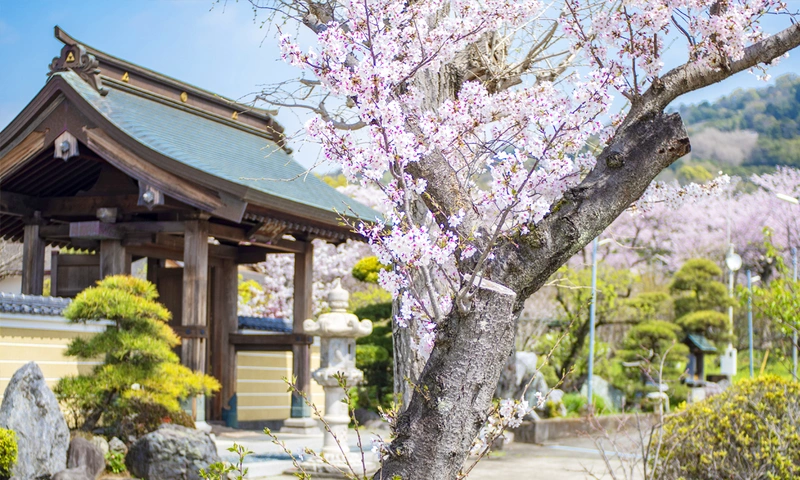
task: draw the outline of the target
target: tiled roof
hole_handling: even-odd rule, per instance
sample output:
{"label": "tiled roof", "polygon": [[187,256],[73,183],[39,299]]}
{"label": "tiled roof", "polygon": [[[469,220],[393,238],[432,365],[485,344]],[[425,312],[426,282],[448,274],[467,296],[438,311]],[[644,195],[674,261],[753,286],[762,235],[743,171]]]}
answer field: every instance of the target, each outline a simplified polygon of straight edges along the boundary
{"label": "tiled roof", "polygon": [[290,320],[284,319],[247,316],[238,316],[238,325],[239,329],[246,329],[267,331],[279,333],[292,333],[292,324]]}
{"label": "tiled roof", "polygon": [[378,217],[378,213],[346,196],[311,174],[264,134],[246,126],[236,126],[191,108],[134,88],[107,84],[108,95],[103,96],[73,71],[55,72],[51,77],[61,77],[94,108],[122,131],[148,148],[185,165],[253,190],[327,211],[333,211],[371,221]]}
{"label": "tiled roof", "polygon": [[71,299],[67,298],[53,297],[48,297],[32,295],[13,294],[0,292],[0,312],[12,313],[46,315],[60,316],[65,308],[70,304]]}
{"label": "tiled roof", "polygon": [[705,353],[713,353],[717,351],[716,347],[706,338],[702,335],[689,333],[687,336],[687,341],[690,345],[696,348]]}

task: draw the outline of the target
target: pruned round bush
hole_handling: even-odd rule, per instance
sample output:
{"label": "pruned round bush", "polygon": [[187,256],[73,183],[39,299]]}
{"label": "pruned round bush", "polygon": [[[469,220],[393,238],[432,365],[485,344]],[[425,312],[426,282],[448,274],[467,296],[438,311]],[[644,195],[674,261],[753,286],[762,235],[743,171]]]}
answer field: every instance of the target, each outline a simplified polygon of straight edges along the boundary
{"label": "pruned round bush", "polygon": [[18,449],[15,432],[8,429],[0,428],[0,478],[6,478],[11,476],[11,470],[17,460]]}
{"label": "pruned round bush", "polygon": [[800,385],[772,374],[757,378],[741,381],[720,394],[689,406],[684,410],[666,419],[664,427],[664,441],[659,450],[658,458],[653,459],[655,478],[684,479],[688,480],[718,478],[787,479],[800,477]]}

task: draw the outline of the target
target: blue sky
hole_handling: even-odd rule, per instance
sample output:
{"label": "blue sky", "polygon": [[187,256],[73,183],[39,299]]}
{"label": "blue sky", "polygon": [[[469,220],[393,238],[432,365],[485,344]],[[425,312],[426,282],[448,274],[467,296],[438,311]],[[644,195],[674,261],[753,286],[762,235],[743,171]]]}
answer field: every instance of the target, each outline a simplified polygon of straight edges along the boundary
{"label": "blue sky", "polygon": [[[247,1],[220,3],[206,0],[0,0],[0,65],[4,66],[0,78],[0,129],[4,128],[24,107],[45,83],[49,63],[59,52],[62,44],[53,37],[53,25],[58,25],[75,38],[100,50],[228,97],[237,98],[258,90],[258,86],[296,77],[298,71],[280,61],[273,30],[268,34],[254,18]],[[681,98],[676,103],[695,103],[705,100],[713,100],[738,88],[764,86],[752,75],[743,73],[717,85]],[[290,133],[303,126],[304,114],[281,109],[277,118]],[[775,77],[785,73],[800,71],[800,51],[769,71]],[[316,159],[317,148],[300,148],[295,157],[306,166],[311,165]],[[300,144],[291,145],[297,150]]]}

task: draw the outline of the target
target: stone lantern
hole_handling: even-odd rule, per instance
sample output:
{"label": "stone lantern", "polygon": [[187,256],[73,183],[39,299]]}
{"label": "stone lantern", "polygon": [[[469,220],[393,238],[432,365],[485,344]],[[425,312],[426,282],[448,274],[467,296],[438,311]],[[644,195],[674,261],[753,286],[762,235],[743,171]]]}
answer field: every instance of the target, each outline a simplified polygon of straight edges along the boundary
{"label": "stone lantern", "polygon": [[[320,452],[325,462],[315,456],[301,463],[305,471],[332,474],[338,474],[342,471],[349,472],[348,461],[357,474],[363,474],[362,470],[361,453],[350,453],[348,442],[348,427],[350,420],[347,393],[340,385],[337,377],[342,376],[348,388],[357,385],[363,381],[363,372],[357,369],[355,364],[356,348],[355,339],[372,333],[372,322],[368,320],[359,321],[356,315],[346,312],[349,302],[349,293],[343,289],[338,279],[327,296],[331,311],[320,315],[317,321],[306,319],[303,325],[304,333],[321,337],[321,367],[312,373],[313,379],[323,387],[325,396],[325,409],[324,420],[331,431],[325,431],[323,450]],[[364,454],[368,474],[378,469],[371,457],[373,455],[369,451]]]}

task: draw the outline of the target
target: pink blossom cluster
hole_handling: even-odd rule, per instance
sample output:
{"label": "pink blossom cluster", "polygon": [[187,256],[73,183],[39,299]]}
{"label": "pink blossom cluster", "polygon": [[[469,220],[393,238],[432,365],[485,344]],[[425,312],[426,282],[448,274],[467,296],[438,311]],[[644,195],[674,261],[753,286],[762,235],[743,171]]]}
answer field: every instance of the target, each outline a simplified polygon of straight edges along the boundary
{"label": "pink blossom cluster", "polygon": [[595,65],[608,69],[625,78],[632,93],[636,92],[662,73],[666,43],[680,36],[688,48],[688,59],[700,65],[723,69],[728,62],[742,59],[746,46],[766,36],[758,22],[765,14],[786,11],[786,2],[779,0],[625,0],[593,12],[591,22],[587,24],[579,14],[591,4],[578,0],[568,0],[566,4],[568,13],[562,17],[565,31],[575,39],[573,49],[586,49],[590,61]]}
{"label": "pink blossom cluster", "polygon": [[[622,116],[616,115],[606,127],[615,89],[629,96],[660,73],[667,36],[679,31],[688,35],[690,61],[716,65],[741,57],[744,47],[762,36],[757,20],[766,13],[786,8],[778,0],[676,0],[605,2],[566,0],[558,29],[577,59],[588,59],[588,67],[561,75],[555,83],[547,74],[512,88],[497,88],[477,80],[461,83],[455,95],[429,90],[446,64],[462,59],[466,46],[495,31],[509,36],[537,23],[552,7],[533,0],[422,0],[414,2],[395,0],[338,1],[335,20],[317,26],[316,44],[304,49],[290,35],[282,35],[280,42],[284,60],[312,73],[329,93],[346,100],[364,126],[363,131],[339,130],[334,122],[315,117],[305,125],[310,137],[321,143],[326,159],[339,165],[350,183],[375,186],[383,192],[385,221],[358,226],[382,262],[394,267],[380,274],[380,284],[402,300],[397,322],[414,330],[423,354],[433,347],[437,322],[446,315],[457,297],[493,258],[491,248],[495,239],[526,233],[547,215],[554,203],[596,164],[586,145],[593,138],[610,139]],[[457,211],[442,210],[436,205],[423,214],[419,207],[434,178],[415,178],[410,173],[421,158],[441,158],[471,204]],[[654,184],[638,207],[642,209],[655,201],[675,207],[691,197],[708,197],[726,182],[724,178],[709,187],[692,186],[676,189]]]}
{"label": "pink blossom cluster", "polygon": [[707,197],[701,202],[686,201],[675,207],[665,203],[649,203],[646,207],[621,215],[602,236],[614,239],[612,244],[600,248],[604,261],[623,268],[636,268],[645,263],[663,264],[669,271],[675,271],[687,260],[693,258],[710,258],[722,264],[730,241],[742,257],[746,268],[758,271],[764,267],[765,255],[763,229],[767,227],[773,230],[772,242],[788,257],[790,248],[800,246],[800,206],[782,200],[776,195],[780,193],[795,198],[800,197],[800,169],[780,167],[773,173],[751,176],[748,180],[760,188],[737,188],[743,181],[735,176],[729,184],[720,187],[723,191],[721,195]]}

